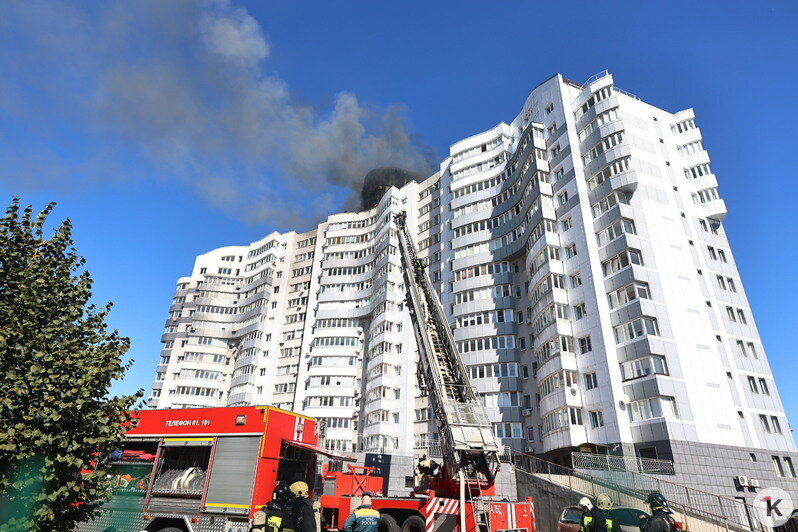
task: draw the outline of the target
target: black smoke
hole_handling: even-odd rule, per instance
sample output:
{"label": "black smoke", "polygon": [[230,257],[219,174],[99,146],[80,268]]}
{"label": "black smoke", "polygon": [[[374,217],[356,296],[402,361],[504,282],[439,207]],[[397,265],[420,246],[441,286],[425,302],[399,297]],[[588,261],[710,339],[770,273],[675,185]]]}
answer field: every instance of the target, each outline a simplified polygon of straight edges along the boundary
{"label": "black smoke", "polygon": [[401,168],[389,167],[379,167],[371,170],[365,176],[361,192],[362,208],[366,210],[373,208],[380,200],[387,190],[393,187],[399,188],[412,181],[418,181],[424,176]]}
{"label": "black smoke", "polygon": [[[243,6],[231,0],[111,0],[79,3],[66,0],[10,0],[0,2],[0,135],[0,184],[12,186],[18,194],[34,187],[50,189],[60,186],[81,189],[110,181],[132,181],[154,176],[182,181],[190,191],[214,207],[253,223],[270,222],[284,229],[317,223],[332,211],[340,210],[343,197],[347,208],[359,207],[362,178],[370,169],[382,165],[404,167],[428,176],[436,162],[435,152],[409,126],[402,105],[383,108],[363,103],[351,91],[331,95],[329,105],[312,105],[272,71],[269,60],[273,47],[259,22]],[[34,143],[2,122],[8,116],[36,133]],[[50,148],[76,145],[79,151]]]}

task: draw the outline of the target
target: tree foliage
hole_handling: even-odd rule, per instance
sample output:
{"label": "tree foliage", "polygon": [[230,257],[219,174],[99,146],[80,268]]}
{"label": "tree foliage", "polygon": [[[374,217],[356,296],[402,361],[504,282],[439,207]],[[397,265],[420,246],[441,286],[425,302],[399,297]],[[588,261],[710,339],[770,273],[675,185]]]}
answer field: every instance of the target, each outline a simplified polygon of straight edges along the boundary
{"label": "tree foliage", "polygon": [[67,219],[46,239],[44,226],[54,203],[35,216],[32,207],[21,208],[18,199],[14,199],[0,223],[0,530],[72,530],[76,523],[92,517],[109,493],[109,480],[103,470],[87,474],[97,453],[107,453],[118,447],[130,409],[141,394],[108,398],[109,388],[113,381],[122,377],[130,365],[121,359],[129,348],[129,340],[108,329],[105,321],[112,305],[100,307],[90,304],[92,280],[74,246],[71,223]]}

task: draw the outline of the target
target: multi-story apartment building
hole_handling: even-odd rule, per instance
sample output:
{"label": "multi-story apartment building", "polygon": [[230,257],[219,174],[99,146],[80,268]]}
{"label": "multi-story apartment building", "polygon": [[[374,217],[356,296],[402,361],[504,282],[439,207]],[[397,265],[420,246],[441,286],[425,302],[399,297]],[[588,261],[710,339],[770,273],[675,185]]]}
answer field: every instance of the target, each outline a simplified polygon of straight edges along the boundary
{"label": "multi-story apartment building", "polygon": [[674,461],[678,481],[744,498],[748,492],[733,481],[739,474],[758,479],[762,486],[781,486],[796,494],[796,447],[722,223],[727,211],[692,109],[670,114],[616,87],[607,72],[582,85],[556,75],[532,90],[517,118],[454,144],[435,176],[388,190],[374,209],[334,215],[309,233],[273,234],[248,246],[222,248],[197,258],[192,276],[180,279],[163,339],[165,345],[149,405],[162,408],[261,403],[295,409],[327,420],[327,445],[335,449],[408,452],[436,439],[426,400],[415,383],[415,343],[404,298],[393,215],[404,209],[441,298],[471,377],[504,445],[565,462],[579,449]]}

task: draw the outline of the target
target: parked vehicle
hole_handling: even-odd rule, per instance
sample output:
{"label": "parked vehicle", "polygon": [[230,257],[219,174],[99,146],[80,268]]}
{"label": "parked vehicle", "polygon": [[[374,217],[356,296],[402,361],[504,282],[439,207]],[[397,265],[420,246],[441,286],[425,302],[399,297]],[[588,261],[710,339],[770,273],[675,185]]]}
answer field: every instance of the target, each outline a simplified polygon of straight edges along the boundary
{"label": "parked vehicle", "polygon": [[577,506],[570,506],[563,509],[559,519],[557,531],[560,532],[579,532],[582,520],[583,513],[584,513],[583,509]]}
{"label": "parked vehicle", "polygon": [[[639,532],[641,520],[649,517],[649,514],[636,508],[624,507],[614,507],[610,512],[613,522],[621,532]],[[557,532],[579,532],[582,520],[583,510],[577,506],[570,506],[564,508],[560,516]]]}
{"label": "parked vehicle", "polygon": [[625,507],[615,507],[610,511],[614,524],[618,526],[618,530],[625,532],[639,532],[640,528],[640,524],[643,519],[650,517],[648,513],[635,508]]}

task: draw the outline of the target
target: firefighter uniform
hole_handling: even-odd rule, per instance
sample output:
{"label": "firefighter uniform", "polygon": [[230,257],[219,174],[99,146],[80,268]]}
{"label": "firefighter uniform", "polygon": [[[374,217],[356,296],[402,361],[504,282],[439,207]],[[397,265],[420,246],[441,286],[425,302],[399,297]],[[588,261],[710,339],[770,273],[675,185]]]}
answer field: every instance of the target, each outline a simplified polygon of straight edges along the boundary
{"label": "firefighter uniform", "polygon": [[611,532],[615,529],[613,527],[613,522],[609,514],[600,509],[594,508],[594,509],[584,514],[582,520],[582,525],[580,528],[580,532],[585,532],[604,531]]}
{"label": "firefighter uniform", "polygon": [[344,528],[344,532],[377,532],[380,519],[380,513],[369,505],[361,505],[351,514],[345,523]]}
{"label": "firefighter uniform", "polygon": [[295,526],[292,509],[278,504],[273,504],[274,500],[266,505],[266,525],[265,532],[295,532]]}
{"label": "firefighter uniform", "polygon": [[612,501],[608,494],[602,493],[596,497],[596,505],[583,514],[582,523],[580,528],[580,532],[592,532],[599,531],[614,532],[613,522],[610,513],[612,506]]}

